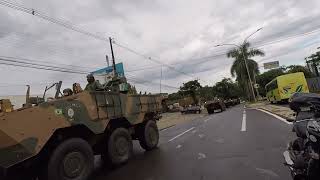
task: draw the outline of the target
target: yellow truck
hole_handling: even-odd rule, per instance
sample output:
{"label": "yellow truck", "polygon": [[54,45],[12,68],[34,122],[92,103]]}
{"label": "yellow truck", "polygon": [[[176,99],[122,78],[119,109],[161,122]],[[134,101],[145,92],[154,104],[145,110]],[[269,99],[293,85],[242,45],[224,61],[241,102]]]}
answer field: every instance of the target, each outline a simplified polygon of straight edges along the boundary
{"label": "yellow truck", "polygon": [[268,83],[265,87],[267,94],[267,99],[272,103],[276,103],[284,101],[288,101],[288,100],[294,93],[298,92],[302,92],[309,93],[309,91],[306,79],[303,72],[300,72],[296,73],[292,73],[279,76],[274,79]]}

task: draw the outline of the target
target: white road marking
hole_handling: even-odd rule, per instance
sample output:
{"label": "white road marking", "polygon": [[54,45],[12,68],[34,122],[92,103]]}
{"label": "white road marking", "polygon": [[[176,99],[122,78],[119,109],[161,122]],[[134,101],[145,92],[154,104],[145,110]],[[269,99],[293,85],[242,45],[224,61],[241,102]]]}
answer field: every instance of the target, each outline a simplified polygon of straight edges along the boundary
{"label": "white road marking", "polygon": [[246,130],[246,109],[244,105],[243,116],[242,121],[241,132],[245,132]]}
{"label": "white road marking", "polygon": [[209,117],[205,119],[204,122],[209,122],[207,121],[211,120],[211,117]]}
{"label": "white road marking", "polygon": [[285,119],[277,115],[262,109],[255,109],[265,113],[270,115],[278,119],[283,122],[288,123],[286,124],[291,124],[293,123],[289,122]]}
{"label": "white road marking", "polygon": [[273,177],[277,178],[280,176],[274,172],[274,171],[266,169],[258,168],[256,168],[257,171],[262,174],[268,175],[269,177]]}
{"label": "white road marking", "polygon": [[220,138],[220,139],[215,140],[216,143],[224,143],[224,139]]}
{"label": "white road marking", "polygon": [[170,139],[168,142],[170,142],[185,134],[190,131],[196,128],[194,127],[191,128],[185,131]]}
{"label": "white road marking", "polygon": [[202,134],[197,135],[201,138],[199,139],[201,139],[206,136],[203,134]]}
{"label": "white road marking", "polygon": [[203,153],[198,153],[198,159],[200,160],[201,159],[205,159],[206,157],[207,156]]}
{"label": "white road marking", "polygon": [[173,126],[170,126],[160,130],[161,132],[162,130],[162,132],[174,127],[176,125],[171,125]]}
{"label": "white road marking", "polygon": [[192,132],[193,134],[197,132],[197,130],[193,130]]}
{"label": "white road marking", "polygon": [[179,145],[176,146],[176,149],[179,149],[183,146],[179,144]]}

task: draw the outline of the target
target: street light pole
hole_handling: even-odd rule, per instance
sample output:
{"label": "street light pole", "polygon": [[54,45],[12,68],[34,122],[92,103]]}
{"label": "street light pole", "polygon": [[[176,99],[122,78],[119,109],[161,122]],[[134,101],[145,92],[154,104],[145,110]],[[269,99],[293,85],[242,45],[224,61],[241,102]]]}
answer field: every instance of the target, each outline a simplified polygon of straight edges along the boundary
{"label": "street light pole", "polygon": [[163,77],[162,72],[162,64],[161,66],[161,70],[160,83],[160,95],[162,92],[162,75]]}
{"label": "street light pole", "polygon": [[[253,86],[252,81],[249,70],[247,62],[247,60],[244,50],[245,49],[240,46],[236,44],[222,44],[214,46],[216,47],[228,45],[235,46],[239,48],[243,57],[245,64],[247,73],[250,86],[252,94],[253,97],[255,102],[256,102],[256,98]],[[262,29],[263,28],[260,28],[258,29],[254,32],[248,36],[247,36],[243,42],[243,46],[245,44],[250,37]]]}

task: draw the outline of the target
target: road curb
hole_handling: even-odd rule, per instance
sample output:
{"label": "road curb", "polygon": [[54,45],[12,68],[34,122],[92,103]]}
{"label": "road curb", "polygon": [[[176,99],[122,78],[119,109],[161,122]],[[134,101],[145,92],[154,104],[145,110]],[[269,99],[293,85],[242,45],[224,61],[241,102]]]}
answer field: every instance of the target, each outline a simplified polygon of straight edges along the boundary
{"label": "road curb", "polygon": [[288,124],[293,124],[287,121],[288,120],[293,120],[290,118],[286,117],[282,115],[280,115],[269,110],[268,110],[261,108],[254,108],[252,109],[258,110],[263,112],[264,111],[270,113],[271,116],[272,114],[275,118],[277,116],[285,120],[278,119]]}

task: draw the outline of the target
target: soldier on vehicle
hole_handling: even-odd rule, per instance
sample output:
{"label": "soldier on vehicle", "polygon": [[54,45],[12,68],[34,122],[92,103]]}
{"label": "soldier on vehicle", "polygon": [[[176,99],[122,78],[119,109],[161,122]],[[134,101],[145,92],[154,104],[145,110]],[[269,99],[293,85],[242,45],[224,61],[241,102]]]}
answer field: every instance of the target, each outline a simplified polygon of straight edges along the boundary
{"label": "soldier on vehicle", "polygon": [[73,86],[73,90],[74,94],[77,94],[83,91],[79,83],[74,83]]}
{"label": "soldier on vehicle", "polygon": [[102,89],[102,85],[97,81],[95,79],[93,75],[92,74],[88,74],[87,77],[88,84],[86,85],[85,90],[90,91],[95,91],[99,89]]}
{"label": "soldier on vehicle", "polygon": [[66,96],[70,96],[74,93],[73,92],[70,88],[67,88],[63,90],[63,95]]}

